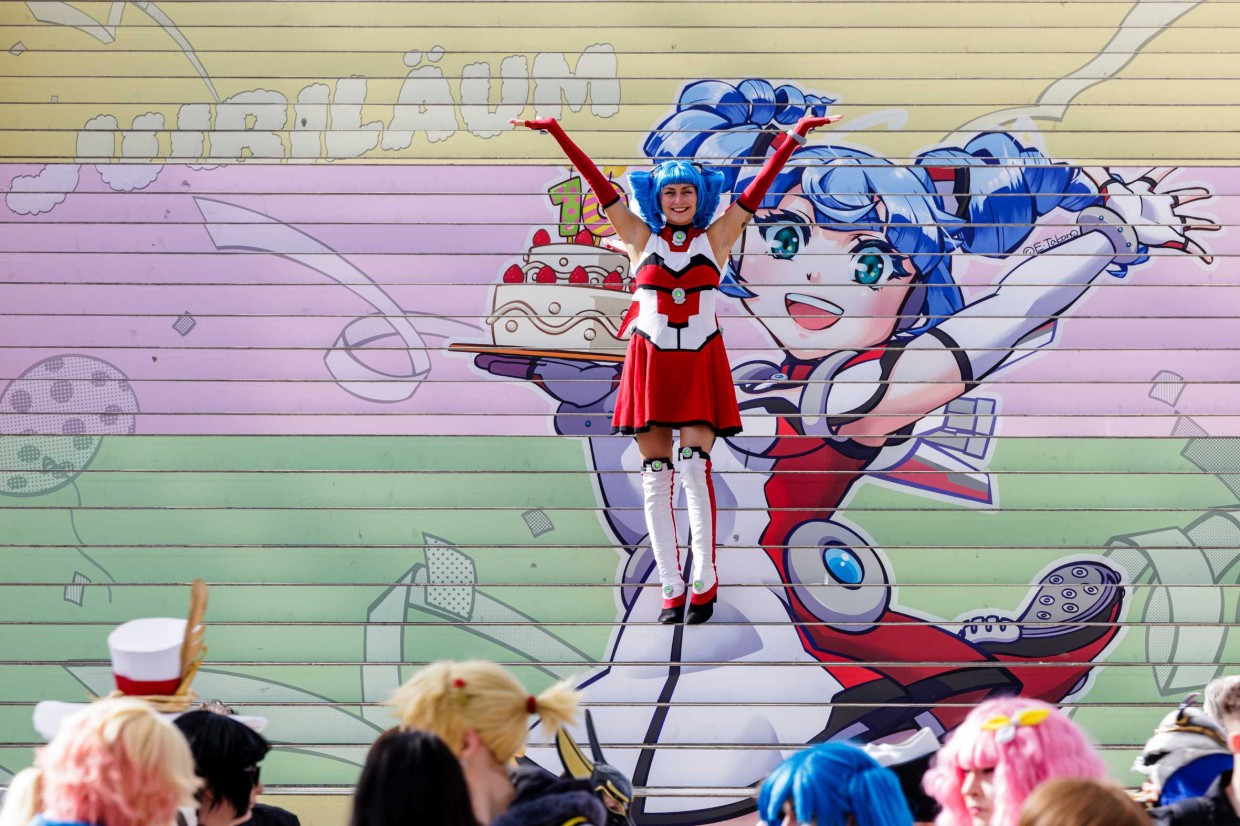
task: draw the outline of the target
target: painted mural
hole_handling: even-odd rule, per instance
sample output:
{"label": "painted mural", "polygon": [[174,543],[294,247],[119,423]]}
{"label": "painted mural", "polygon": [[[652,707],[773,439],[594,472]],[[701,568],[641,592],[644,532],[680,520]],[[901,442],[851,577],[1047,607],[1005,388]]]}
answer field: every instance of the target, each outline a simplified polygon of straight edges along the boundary
{"label": "painted mural", "polygon": [[[1063,705],[1100,741],[1119,780],[1162,709],[1236,662],[1240,482],[1236,244],[1240,174],[1216,143],[1144,133],[1125,119],[1158,72],[1139,61],[1175,51],[1180,26],[1209,27],[1192,3],[1063,10],[1096,38],[1050,61],[1002,55],[1023,92],[996,96],[921,57],[862,56],[846,74],[749,51],[721,34],[732,59],[703,55],[693,76],[665,57],[675,33],[599,29],[581,9],[556,7],[556,24],[539,33],[489,19],[479,42],[453,41],[454,11],[423,6],[424,49],[377,26],[375,51],[348,58],[328,43],[312,73],[278,50],[258,76],[216,41],[289,26],[288,3],[254,3],[240,31],[216,31],[220,4],[24,2],[0,13],[15,34],[7,75],[27,74],[17,125],[5,132],[0,253],[0,551],[4,559],[0,631],[0,766],[9,773],[29,763],[31,705],[110,689],[103,636],[132,616],[182,612],[190,578],[212,582],[208,662],[194,688],[272,721],[271,785],[345,787],[355,778],[367,746],[393,720],[382,702],[421,662],[479,656],[510,663],[532,688],[565,678],[583,687],[609,758],[648,791],[636,810],[641,824],[726,822],[753,810],[746,792],[791,749],[824,739],[883,740],[924,727],[945,735],[980,698],[1015,691]],[[721,601],[708,625],[661,627],[631,440],[608,435],[630,287],[625,259],[592,195],[536,136],[508,133],[509,116],[559,116],[618,184],[632,167],[680,156],[724,169],[732,193],[778,131],[814,106],[847,115],[798,152],[733,253],[723,317],[746,432],[715,447]],[[142,46],[161,64],[126,87],[107,50]],[[961,346],[950,366],[925,358],[922,343],[945,333]],[[1020,22],[1013,5],[979,10],[978,30]],[[880,28],[872,10],[848,3],[855,25]],[[1123,218],[1124,239],[1097,226],[1103,213]],[[103,64],[91,97],[68,93]],[[557,762],[535,730],[530,756]],[[1234,112],[1204,84],[1201,104]],[[886,79],[904,70],[927,80],[898,84]],[[1099,123],[1133,138],[1108,144]],[[344,25],[325,3],[322,28]]]}

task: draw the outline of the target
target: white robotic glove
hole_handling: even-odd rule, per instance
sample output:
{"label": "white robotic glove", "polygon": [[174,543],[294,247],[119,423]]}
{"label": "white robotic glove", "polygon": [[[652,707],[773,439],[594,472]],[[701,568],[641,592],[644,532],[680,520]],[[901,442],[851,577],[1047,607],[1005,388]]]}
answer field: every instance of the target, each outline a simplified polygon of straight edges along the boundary
{"label": "white robotic glove", "polygon": [[1160,190],[1161,182],[1174,170],[1170,168],[1152,169],[1128,183],[1109,170],[1099,189],[1104,204],[1084,209],[1077,218],[1083,231],[1099,230],[1110,238],[1116,251],[1115,263],[1122,265],[1133,263],[1150,248],[1174,249],[1200,257],[1204,263],[1211,263],[1212,257],[1207,249],[1188,233],[1220,230],[1219,226],[1210,219],[1186,214],[1181,209],[1187,204],[1212,197],[1209,191],[1201,187]]}

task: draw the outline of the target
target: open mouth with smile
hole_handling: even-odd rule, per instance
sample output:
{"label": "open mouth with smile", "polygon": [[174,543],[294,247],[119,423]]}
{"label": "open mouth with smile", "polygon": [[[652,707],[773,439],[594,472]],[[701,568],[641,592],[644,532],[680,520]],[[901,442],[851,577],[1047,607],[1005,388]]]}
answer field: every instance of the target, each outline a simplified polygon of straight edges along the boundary
{"label": "open mouth with smile", "polygon": [[803,294],[792,293],[785,296],[785,304],[788,314],[802,328],[813,331],[823,330],[831,326],[841,318],[844,312],[843,308],[829,301]]}

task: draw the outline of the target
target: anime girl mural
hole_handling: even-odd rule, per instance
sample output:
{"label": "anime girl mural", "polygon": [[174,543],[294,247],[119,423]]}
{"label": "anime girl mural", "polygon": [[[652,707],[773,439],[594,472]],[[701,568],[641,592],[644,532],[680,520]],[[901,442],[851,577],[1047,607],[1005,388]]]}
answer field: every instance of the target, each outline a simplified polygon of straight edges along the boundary
{"label": "anime girl mural", "polygon": [[[763,329],[780,358],[733,364],[746,433],[715,445],[720,537],[734,537],[717,559],[721,593],[713,624],[688,628],[655,626],[661,598],[644,534],[640,493],[622,472],[596,474],[609,527],[628,554],[622,577],[622,622],[613,634],[609,664],[583,683],[589,701],[627,703],[606,711],[612,740],[648,745],[615,760],[639,787],[751,787],[782,759],[778,748],[734,753],[709,749],[709,743],[796,744],[838,739],[869,742],[928,727],[940,736],[958,724],[972,703],[1013,692],[1056,704],[1086,686],[1094,663],[1114,640],[1123,608],[1122,573],[1098,557],[1071,558],[1042,573],[1013,617],[990,617],[957,630],[893,605],[891,567],[880,549],[838,510],[858,482],[880,469],[886,451],[910,439],[919,422],[970,391],[1048,337],[1048,327],[1101,279],[1127,278],[1155,247],[1211,259],[1195,234],[1216,228],[1182,209],[1210,195],[1201,187],[1165,188],[1166,169],[1127,179],[1107,172],[1097,181],[1081,169],[1053,162],[1007,133],[985,133],[958,147],[934,147],[906,167],[838,142],[799,147],[772,187],[730,260],[724,287]],[[685,87],[674,112],[655,127],[642,146],[652,162],[683,157],[725,172],[725,195],[735,200],[763,162],[776,135],[805,115],[824,115],[832,101],[762,80],[705,80]],[[614,405],[616,364],[488,354],[475,363],[493,375],[534,381],[559,402],[554,425],[562,435],[588,436],[590,458],[599,472],[637,467],[627,440],[596,437]],[[752,800],[671,797],[641,800],[634,812],[643,823],[709,822],[752,809]],[[982,255],[1011,263],[989,294],[967,303],[953,276],[954,255]],[[1027,238],[1053,212],[1076,223],[1056,244],[1025,250]],[[745,704],[720,713],[713,703]]]}

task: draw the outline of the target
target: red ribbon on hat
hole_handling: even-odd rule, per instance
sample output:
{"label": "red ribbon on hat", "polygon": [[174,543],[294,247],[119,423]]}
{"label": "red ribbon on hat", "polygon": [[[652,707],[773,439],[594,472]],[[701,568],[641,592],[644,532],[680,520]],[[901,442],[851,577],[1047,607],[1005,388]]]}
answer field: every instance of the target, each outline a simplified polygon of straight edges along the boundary
{"label": "red ribbon on hat", "polygon": [[131,696],[158,696],[174,694],[180,685],[181,680],[179,676],[168,680],[148,681],[135,680],[116,674],[115,679],[117,687],[123,694]]}

